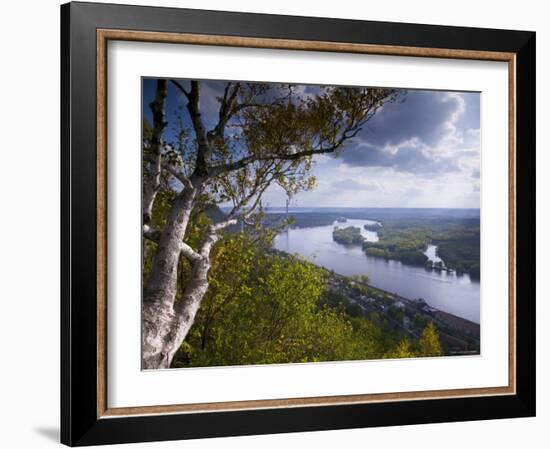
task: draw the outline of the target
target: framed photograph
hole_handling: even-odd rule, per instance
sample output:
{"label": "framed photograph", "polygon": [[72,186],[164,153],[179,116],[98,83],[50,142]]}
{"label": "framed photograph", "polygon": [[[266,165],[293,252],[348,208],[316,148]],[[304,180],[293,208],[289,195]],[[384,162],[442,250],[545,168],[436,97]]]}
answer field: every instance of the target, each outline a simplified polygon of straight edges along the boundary
{"label": "framed photograph", "polygon": [[62,157],[61,440],[71,446],[535,416],[535,32],[84,3],[62,5]]}

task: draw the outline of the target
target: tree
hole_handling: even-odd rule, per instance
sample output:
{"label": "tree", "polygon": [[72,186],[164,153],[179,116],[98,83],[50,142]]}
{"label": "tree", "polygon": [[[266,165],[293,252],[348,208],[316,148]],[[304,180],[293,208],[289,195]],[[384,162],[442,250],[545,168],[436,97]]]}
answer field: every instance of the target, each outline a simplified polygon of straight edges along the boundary
{"label": "tree", "polygon": [[[142,366],[146,369],[169,367],[175,353],[189,332],[209,285],[208,273],[211,266],[211,252],[224,229],[240,220],[247,223],[261,207],[261,196],[271,184],[278,184],[290,197],[300,190],[313,188],[316,182],[311,172],[314,155],[335,153],[342,150],[384,103],[395,99],[396,90],[374,88],[319,87],[315,95],[303,95],[292,85],[275,85],[233,82],[225,83],[223,93],[217,98],[218,108],[215,124],[208,129],[201,110],[201,81],[157,80],[156,96],[150,105],[154,121],[144,146],[143,205],[143,237],[155,243],[154,254],[143,292],[142,315]],[[165,143],[164,136],[167,125],[165,108],[170,86],[184,97],[194,137],[184,136],[180,139],[178,151]],[[188,240],[187,229],[191,215],[196,211],[221,202],[233,204],[225,219],[209,224],[200,241],[194,245]],[[151,220],[152,210],[160,192],[174,183],[180,184],[171,202],[163,226],[155,227]],[[177,298],[180,257],[190,266],[190,273],[183,292]]]}
{"label": "tree", "polygon": [[348,301],[332,290],[326,290],[326,271],[300,258],[266,251],[271,245],[271,240],[262,229],[259,241],[248,233],[225,234],[212,251],[209,289],[203,299],[193,325],[173,360],[172,367],[238,365],[346,360],[361,360],[381,358],[388,351],[387,338],[394,344],[395,336],[392,331],[383,329],[361,314],[350,314]]}
{"label": "tree", "polygon": [[[225,275],[214,281],[205,296],[202,307],[197,314],[196,321],[186,339],[195,350],[191,358],[191,365],[197,366],[222,365],[244,365],[260,363],[310,362],[321,360],[338,360],[348,358],[347,350],[352,334],[351,326],[342,314],[327,307],[318,308],[317,304],[324,288],[321,270],[312,264],[304,263],[293,258],[263,253],[250,248],[244,240],[237,244],[249,247],[244,253],[252,255],[251,263],[235,260],[236,265],[248,264],[248,276],[244,283],[234,289]],[[241,259],[237,256],[227,254],[230,258]],[[203,346],[205,334],[209,338]],[[219,252],[214,257],[218,259]]]}
{"label": "tree", "polygon": [[385,358],[409,358],[418,356],[411,347],[410,341],[407,338],[403,338],[396,347],[385,355]]}
{"label": "tree", "polygon": [[443,351],[440,342],[439,338],[439,334],[433,322],[429,322],[422,333],[420,341],[420,346],[421,348],[420,355],[425,357],[438,356],[443,355]]}

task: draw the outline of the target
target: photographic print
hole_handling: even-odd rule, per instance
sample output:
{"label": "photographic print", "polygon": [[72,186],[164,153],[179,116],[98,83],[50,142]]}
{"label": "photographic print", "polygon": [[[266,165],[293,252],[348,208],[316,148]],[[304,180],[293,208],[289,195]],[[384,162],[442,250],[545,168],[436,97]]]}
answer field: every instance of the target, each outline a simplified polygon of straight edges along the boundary
{"label": "photographic print", "polygon": [[536,415],[535,290],[535,98],[536,34],[527,31],[273,15],[76,2],[61,6],[61,207],[61,442],[75,446],[345,429],[525,417]]}
{"label": "photographic print", "polygon": [[383,87],[339,86],[235,81],[142,78],[142,224],[143,228],[142,287],[142,369],[154,369],[479,355],[480,347],[480,93]]}

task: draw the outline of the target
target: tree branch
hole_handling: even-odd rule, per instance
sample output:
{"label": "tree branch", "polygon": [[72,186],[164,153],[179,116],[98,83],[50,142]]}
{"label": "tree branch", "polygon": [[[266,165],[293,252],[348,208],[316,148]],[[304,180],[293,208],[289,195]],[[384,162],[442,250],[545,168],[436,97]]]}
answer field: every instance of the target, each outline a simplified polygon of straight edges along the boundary
{"label": "tree branch", "polygon": [[223,221],[215,223],[210,226],[210,231],[216,232],[221,230],[229,226],[237,223],[237,219],[233,218],[229,219],[227,219]]}
{"label": "tree branch", "polygon": [[238,93],[240,89],[240,83],[235,84],[232,90],[230,90],[232,83],[227,83],[227,84],[224,90],[224,95],[222,99],[219,111],[219,118],[218,123],[212,131],[212,134],[218,137],[222,137],[224,132],[225,127],[233,114],[235,113],[235,103]]}
{"label": "tree branch", "polygon": [[172,80],[174,79],[170,80],[176,88],[178,88],[189,100],[189,93],[177,80]]}
{"label": "tree branch", "polygon": [[[182,184],[186,187],[189,187],[189,179],[176,167],[168,162],[162,157],[161,163],[161,167],[169,173],[175,178]],[[144,154],[144,160],[151,163],[155,162],[155,158]]]}
{"label": "tree branch", "polygon": [[[192,249],[189,245],[182,241],[179,245],[179,249],[181,254],[186,257],[189,261],[193,262],[197,261],[201,259],[201,255]],[[143,226],[143,236],[147,239],[153,242],[158,244],[160,240],[161,234],[159,230],[151,228],[148,224]]]}
{"label": "tree branch", "polygon": [[[355,137],[362,128],[364,124],[370,117],[370,115],[354,125],[346,128],[341,134],[340,138],[333,144],[327,147],[320,146],[316,148],[309,150],[300,151],[293,153],[274,154],[265,156],[254,155],[243,157],[242,159],[225,164],[214,166],[209,168],[208,173],[211,177],[224,173],[240,169],[253,162],[260,161],[268,161],[272,160],[289,161],[297,160],[305,157],[332,153],[339,149],[346,141]],[[371,111],[369,110],[367,114]]]}
{"label": "tree branch", "polygon": [[161,234],[159,230],[151,228],[149,225],[145,224],[143,226],[143,236],[147,239],[153,242],[158,244],[160,237]]}
{"label": "tree branch", "polygon": [[206,175],[207,167],[207,161],[210,150],[209,144],[205,127],[201,117],[199,97],[200,99],[200,83],[194,79],[191,83],[191,91],[189,91],[187,108],[194,128],[198,147],[195,165],[195,173],[200,176]]}
{"label": "tree branch", "polygon": [[225,164],[214,166],[208,169],[208,174],[212,177],[217,176],[217,175],[240,169],[253,162],[260,161],[274,161],[278,160],[283,161],[290,161],[299,159],[304,157],[335,152],[343,143],[342,141],[330,147],[311,150],[305,150],[300,152],[284,154],[276,154],[265,156],[259,156],[255,155],[247,156],[239,160]]}
{"label": "tree branch", "polygon": [[195,262],[201,259],[201,255],[191,248],[189,245],[182,241],[180,244],[180,248],[179,248],[182,255],[186,257],[189,261],[194,262]]}

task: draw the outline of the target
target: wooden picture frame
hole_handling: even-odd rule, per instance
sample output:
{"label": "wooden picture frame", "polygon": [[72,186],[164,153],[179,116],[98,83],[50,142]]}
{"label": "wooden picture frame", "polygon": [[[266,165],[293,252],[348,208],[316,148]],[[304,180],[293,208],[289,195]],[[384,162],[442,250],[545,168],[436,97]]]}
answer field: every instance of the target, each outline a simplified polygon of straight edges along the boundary
{"label": "wooden picture frame", "polygon": [[[531,32],[374,22],[85,3],[76,2],[61,6],[62,95],[61,100],[62,128],[61,193],[62,207],[61,252],[62,256],[61,301],[61,441],[70,446],[351,428],[452,421],[535,416],[535,33]],[[120,408],[109,408],[107,404],[106,337],[107,324],[106,289],[107,271],[106,206],[107,115],[106,56],[107,42],[113,40],[352,53],[499,61],[507,61],[509,69],[509,292],[509,384],[502,387],[375,394]]]}

